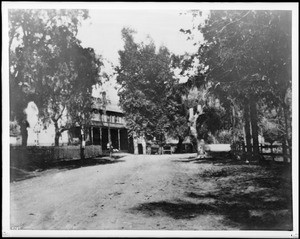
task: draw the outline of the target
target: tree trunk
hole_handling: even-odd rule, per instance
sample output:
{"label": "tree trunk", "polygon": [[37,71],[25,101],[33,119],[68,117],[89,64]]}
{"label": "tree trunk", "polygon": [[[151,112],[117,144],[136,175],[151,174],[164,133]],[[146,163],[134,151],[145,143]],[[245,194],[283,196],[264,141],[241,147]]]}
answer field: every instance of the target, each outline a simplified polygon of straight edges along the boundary
{"label": "tree trunk", "polygon": [[246,144],[247,152],[246,154],[248,159],[250,159],[252,156],[252,152],[251,135],[250,126],[250,122],[249,117],[250,119],[249,108],[249,102],[247,98],[244,103],[244,114],[245,128],[245,132]]}
{"label": "tree trunk", "polygon": [[22,138],[22,145],[23,147],[27,146],[28,137],[28,133],[27,129],[29,126],[29,124],[27,120],[26,119],[22,120],[22,121],[20,125],[20,129]]}
{"label": "tree trunk", "polygon": [[55,135],[55,146],[59,146],[59,139],[60,135],[59,132],[56,132]]}
{"label": "tree trunk", "polygon": [[197,157],[200,157],[202,149],[201,145],[200,141],[201,143],[201,139],[198,138],[198,134],[195,126],[194,125],[190,127],[191,131],[191,135],[196,139],[196,143]]}
{"label": "tree trunk", "polygon": [[81,144],[80,149],[80,160],[84,160],[85,158],[84,150],[85,150],[83,146]]}
{"label": "tree trunk", "polygon": [[133,136],[133,140],[134,154],[137,155],[138,153],[138,141],[136,133],[134,131]]}
{"label": "tree trunk", "polygon": [[254,97],[251,97],[250,102],[250,116],[252,132],[253,148],[253,158],[255,159],[259,159],[259,148],[258,131],[258,118],[257,114],[256,101]]}
{"label": "tree trunk", "polygon": [[189,111],[189,115],[190,129],[190,133],[196,140],[196,146],[197,154],[197,158],[199,158],[201,154],[201,148],[200,139],[198,139],[198,134],[196,126],[197,119],[199,115],[198,113],[194,114],[194,112],[193,108],[190,108]]}
{"label": "tree trunk", "polygon": [[58,125],[58,122],[56,121],[54,122],[55,130],[55,146],[59,146],[59,141],[60,133]]}
{"label": "tree trunk", "polygon": [[85,159],[85,152],[84,154],[85,148],[85,132],[83,127],[81,127],[81,133],[80,142],[81,140],[80,145],[80,159],[81,161]]}
{"label": "tree trunk", "polygon": [[143,135],[142,137],[142,147],[144,156],[146,153],[147,155],[146,141],[145,137]]}
{"label": "tree trunk", "polygon": [[180,136],[178,136],[178,141],[179,139],[176,149],[176,153],[182,153],[182,147],[184,138]]}
{"label": "tree trunk", "polygon": [[204,148],[205,142],[204,144],[204,139],[197,139],[197,158],[201,158],[199,157],[204,156],[205,150],[204,152]]}

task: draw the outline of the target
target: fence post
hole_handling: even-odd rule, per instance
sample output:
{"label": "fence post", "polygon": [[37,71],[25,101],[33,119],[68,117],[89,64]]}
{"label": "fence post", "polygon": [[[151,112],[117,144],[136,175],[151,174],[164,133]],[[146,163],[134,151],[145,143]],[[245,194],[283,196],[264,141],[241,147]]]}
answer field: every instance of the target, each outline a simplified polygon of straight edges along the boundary
{"label": "fence post", "polygon": [[243,154],[244,154],[246,150],[244,149],[246,149],[245,144],[246,143],[242,142],[242,146]]}
{"label": "fence post", "polygon": [[273,151],[273,144],[270,145],[271,151],[271,156],[273,161],[275,161],[275,159]]}
{"label": "fence post", "polygon": [[287,155],[288,154],[287,150],[287,146],[285,140],[282,142],[282,149],[283,159],[286,164],[288,162]]}
{"label": "fence post", "polygon": [[262,153],[262,143],[261,145],[260,143],[259,148],[260,153]]}

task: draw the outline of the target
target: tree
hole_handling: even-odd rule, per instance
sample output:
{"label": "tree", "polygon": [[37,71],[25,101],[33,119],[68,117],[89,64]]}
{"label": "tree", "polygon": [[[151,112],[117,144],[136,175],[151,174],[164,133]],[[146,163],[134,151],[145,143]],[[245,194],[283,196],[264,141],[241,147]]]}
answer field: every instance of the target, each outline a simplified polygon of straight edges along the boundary
{"label": "tree", "polygon": [[125,112],[126,121],[129,129],[129,134],[151,138],[156,138],[163,142],[165,134],[168,132],[173,136],[178,135],[182,136],[183,128],[181,128],[183,119],[182,117],[184,109],[179,107],[182,103],[180,96],[174,94],[178,80],[174,79],[174,74],[171,70],[172,62],[172,56],[166,47],[161,47],[157,50],[153,42],[146,44],[136,44],[133,37],[134,31],[125,28],[121,31],[124,42],[124,50],[119,51],[120,59],[120,66],[116,68],[117,74],[117,82],[121,87],[119,93],[120,99],[120,103]]}
{"label": "tree", "polygon": [[55,127],[55,145],[59,146],[59,138],[62,132],[79,125],[85,132],[84,128],[90,124],[92,100],[92,89],[93,85],[100,83],[99,74],[101,63],[100,59],[96,55],[93,49],[89,48],[82,48],[80,45],[76,44],[62,50],[65,58],[62,58],[60,53],[58,59],[53,59],[55,62],[51,70],[56,69],[55,74],[42,84],[41,89],[47,92],[45,97],[48,99],[47,108],[45,106],[43,114],[46,119],[51,119]]}
{"label": "tree", "polygon": [[[218,86],[230,96],[240,102],[244,102],[243,110],[244,109],[246,136],[247,142],[252,136],[253,144],[253,156],[256,158],[259,152],[258,147],[258,128],[257,105],[259,101],[266,99],[273,102],[276,98],[281,104],[284,100],[291,83],[290,71],[291,67],[291,13],[288,11],[236,11],[230,10],[228,11],[211,11],[207,19],[197,27],[204,36],[205,43],[200,44],[198,53],[196,55],[203,64],[207,66],[206,79],[212,82],[214,86]],[[252,131],[251,136],[247,123],[249,116]],[[199,11],[193,11],[194,16],[201,15]],[[181,30],[188,34],[193,31]]]}
{"label": "tree", "polygon": [[22,135],[23,145],[27,144],[26,136],[28,124],[24,111],[29,101],[33,101],[38,105],[40,116],[44,122],[52,120],[56,128],[55,145],[58,145],[59,134],[67,128],[59,129],[58,122],[68,109],[70,115],[75,116],[71,112],[75,109],[86,109],[78,107],[79,98],[86,105],[90,104],[87,96],[91,90],[91,84],[96,82],[98,68],[100,64],[99,60],[95,58],[94,50],[81,48],[79,41],[76,36],[80,22],[88,17],[88,10],[61,10],[9,10],[9,41],[10,63],[10,90],[11,118],[17,120],[21,126]]}
{"label": "tree", "polygon": [[172,89],[173,92],[167,100],[168,105],[167,116],[167,121],[169,125],[167,129],[167,135],[174,138],[178,138],[178,143],[176,149],[177,154],[182,152],[182,145],[185,138],[189,133],[189,128],[187,123],[188,113],[188,108],[184,99],[181,93],[181,92],[182,85],[180,84],[174,86],[173,91]]}
{"label": "tree", "polygon": [[220,130],[224,130],[229,129],[231,124],[230,120],[229,115],[225,108],[220,105],[218,100],[209,93],[208,89],[205,89],[204,86],[198,88],[198,94],[196,102],[191,105],[194,107],[190,107],[189,112],[190,110],[189,117],[190,133],[193,138],[196,145],[197,155],[199,158],[204,150],[202,141],[209,143],[215,143],[217,134]]}

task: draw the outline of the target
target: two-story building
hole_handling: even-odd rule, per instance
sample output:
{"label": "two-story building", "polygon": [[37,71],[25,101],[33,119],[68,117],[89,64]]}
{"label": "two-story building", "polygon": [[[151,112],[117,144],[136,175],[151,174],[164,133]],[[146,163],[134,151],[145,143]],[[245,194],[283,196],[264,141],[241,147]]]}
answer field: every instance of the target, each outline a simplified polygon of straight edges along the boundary
{"label": "two-story building", "polygon": [[96,145],[101,145],[103,150],[108,150],[107,147],[108,142],[112,142],[113,149],[117,149],[120,151],[128,151],[128,135],[127,130],[125,124],[124,115],[121,109],[118,105],[111,104],[105,102],[106,100],[102,98],[94,98],[94,102],[92,106],[92,112],[93,114],[91,123],[90,136],[90,140],[91,144]]}

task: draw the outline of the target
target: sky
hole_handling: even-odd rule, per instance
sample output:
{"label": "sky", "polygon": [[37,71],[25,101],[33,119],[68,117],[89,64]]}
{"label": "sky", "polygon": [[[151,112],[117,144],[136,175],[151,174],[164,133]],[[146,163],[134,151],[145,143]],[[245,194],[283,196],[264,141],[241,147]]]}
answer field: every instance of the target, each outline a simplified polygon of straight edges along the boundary
{"label": "sky", "polygon": [[[132,9],[93,9],[95,10],[89,10],[90,19],[83,21],[77,36],[81,41],[83,47],[90,47],[94,48],[96,53],[101,55],[105,61],[105,67],[104,71],[111,73],[111,64],[115,65],[119,64],[118,51],[123,49],[124,43],[121,37],[121,31],[123,27],[129,27],[133,29],[137,32],[134,36],[136,42],[143,42],[147,43],[147,38],[149,37],[154,40],[155,45],[158,47],[162,45],[166,46],[171,52],[177,54],[192,53],[196,51],[197,47],[193,45],[193,41],[187,41],[187,36],[180,31],[181,28],[186,29],[191,29],[193,25],[191,14],[186,14],[186,10],[148,9],[150,10]],[[107,94],[113,104],[118,102],[118,101],[115,79],[113,78],[103,86],[107,90]],[[98,91],[94,92],[94,96],[99,95]]]}
{"label": "sky", "polygon": [[112,10],[103,10],[98,9],[94,10],[89,10],[90,18],[82,23],[77,36],[82,42],[83,47],[93,47],[97,53],[102,55],[116,65],[118,62],[118,50],[123,49],[123,42],[121,38],[121,29],[124,27],[129,27],[137,31],[137,33],[135,37],[138,42],[142,41],[146,41],[148,35],[152,38],[157,46],[164,45],[173,53],[182,54],[186,52],[191,52],[196,50],[195,46],[193,46],[192,42],[186,40],[186,36],[182,32],[178,31],[182,28],[184,29],[192,27],[192,19],[190,14],[179,14],[186,11],[172,10],[126,10],[122,9]]}

